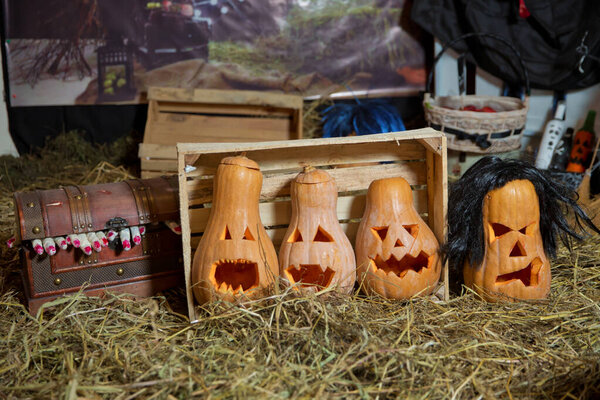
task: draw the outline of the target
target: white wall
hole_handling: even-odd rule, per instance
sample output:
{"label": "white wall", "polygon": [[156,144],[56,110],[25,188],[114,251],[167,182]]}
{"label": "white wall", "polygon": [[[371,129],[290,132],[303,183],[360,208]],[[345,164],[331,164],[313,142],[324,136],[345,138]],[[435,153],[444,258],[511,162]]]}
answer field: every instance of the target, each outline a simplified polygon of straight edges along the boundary
{"label": "white wall", "polygon": [[[2,101],[0,105],[0,155],[12,155],[18,157],[19,155],[10,135],[9,130],[8,121],[7,106],[5,100],[5,92],[2,67],[0,67],[0,88],[2,89],[0,93],[2,96]],[[0,65],[2,61],[2,56],[0,52]]]}
{"label": "white wall", "polygon": [[[582,126],[588,111],[593,108],[598,114],[595,121],[595,133],[600,136],[600,84],[596,85],[582,90],[571,91],[567,93],[567,112],[566,119],[568,126],[577,130]],[[551,114],[553,95],[552,91],[532,90],[525,133],[524,146],[530,145],[536,147],[546,124],[552,116]],[[456,53],[448,50],[442,57],[436,66],[435,72],[436,76],[435,87],[435,93],[441,95],[458,95]],[[476,94],[485,95],[501,95],[502,81],[479,69],[476,78]],[[436,40],[435,55],[441,50],[441,46]]]}

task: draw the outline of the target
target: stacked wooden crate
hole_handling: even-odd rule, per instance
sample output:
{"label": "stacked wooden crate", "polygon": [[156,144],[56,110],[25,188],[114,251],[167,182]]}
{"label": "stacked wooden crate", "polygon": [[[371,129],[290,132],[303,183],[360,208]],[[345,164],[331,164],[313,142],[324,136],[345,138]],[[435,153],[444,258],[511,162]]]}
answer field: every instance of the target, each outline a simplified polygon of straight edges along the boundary
{"label": "stacked wooden crate", "polygon": [[180,142],[190,143],[211,142],[215,143],[273,141],[295,139],[300,139],[302,135],[302,113],[303,99],[299,96],[253,91],[212,90],[150,87],[148,91],[149,107],[144,139],[139,149],[139,156],[141,160],[141,178],[149,178],[177,172],[177,157],[176,144]]}

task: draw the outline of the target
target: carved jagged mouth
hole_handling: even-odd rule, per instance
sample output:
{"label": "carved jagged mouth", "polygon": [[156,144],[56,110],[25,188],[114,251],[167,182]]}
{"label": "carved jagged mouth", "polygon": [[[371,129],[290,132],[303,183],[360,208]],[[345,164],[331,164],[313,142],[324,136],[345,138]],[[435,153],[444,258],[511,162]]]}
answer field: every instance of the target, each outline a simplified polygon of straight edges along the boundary
{"label": "carved jagged mouth", "polygon": [[393,273],[400,278],[403,278],[408,272],[410,270],[420,273],[425,269],[429,267],[432,256],[427,255],[425,252],[421,251],[417,257],[413,257],[408,254],[398,260],[393,254],[387,260],[383,260],[379,254],[373,260],[371,257],[371,264],[376,272],[379,268],[388,274]]}
{"label": "carved jagged mouth", "polygon": [[298,266],[291,265],[285,271],[291,284],[298,283],[303,287],[317,286],[322,287],[326,287],[331,283],[335,273],[335,271],[328,267],[324,269],[318,264],[301,264]]}
{"label": "carved jagged mouth", "polygon": [[217,291],[223,293],[229,292],[236,294],[255,288],[259,285],[259,276],[257,263],[243,259],[223,259],[216,262],[213,266],[210,277],[212,283]]}
{"label": "carved jagged mouth", "polygon": [[540,258],[536,258],[524,268],[520,270],[511,272],[506,274],[498,275],[496,279],[496,284],[506,284],[513,281],[517,280],[521,280],[524,286],[537,286],[538,282],[538,275],[542,265]]}

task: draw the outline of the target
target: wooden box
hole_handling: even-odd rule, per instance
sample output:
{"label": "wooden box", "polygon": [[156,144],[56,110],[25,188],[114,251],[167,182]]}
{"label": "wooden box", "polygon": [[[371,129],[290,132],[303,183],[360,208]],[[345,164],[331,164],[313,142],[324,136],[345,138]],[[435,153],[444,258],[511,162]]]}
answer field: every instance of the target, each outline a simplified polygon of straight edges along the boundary
{"label": "wooden box", "polygon": [[180,142],[196,143],[203,142],[249,142],[300,139],[302,135],[302,114],[303,100],[300,96],[251,91],[188,89],[151,87],[148,91],[149,108],[143,143],[139,147],[142,178],[148,178],[169,174],[175,174],[177,170],[177,157],[176,144]]}
{"label": "wooden box", "polygon": [[[306,164],[325,169],[335,179],[339,195],[337,209],[338,218],[350,240],[354,244],[358,225],[364,211],[367,187],[375,179],[402,176],[412,185],[416,208],[432,229],[439,241],[443,243],[446,233],[447,189],[446,137],[442,134],[429,128],[410,131],[355,137],[255,143],[197,144],[181,143],[177,145],[184,265],[190,321],[197,320],[190,280],[191,261],[201,235],[206,226],[210,210],[201,206],[212,201],[213,177],[221,158],[242,153],[259,164],[263,175],[260,209],[261,218],[277,251],[289,223],[291,214],[291,206],[289,198],[290,183]],[[447,268],[444,267],[445,296],[447,296]]]}

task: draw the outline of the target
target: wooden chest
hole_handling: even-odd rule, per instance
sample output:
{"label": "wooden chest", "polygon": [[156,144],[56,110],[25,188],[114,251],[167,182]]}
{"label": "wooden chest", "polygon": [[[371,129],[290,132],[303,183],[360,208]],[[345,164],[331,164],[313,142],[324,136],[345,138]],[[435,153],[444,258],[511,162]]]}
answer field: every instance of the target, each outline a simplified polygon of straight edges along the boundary
{"label": "wooden chest", "polygon": [[[132,180],[115,183],[84,186],[69,186],[51,190],[15,193],[14,200],[17,230],[17,241],[21,241],[22,276],[30,312],[35,313],[43,303],[62,295],[83,289],[88,295],[99,295],[106,289],[116,292],[132,293],[138,296],[148,296],[178,284],[183,276],[181,252],[181,237],[168,228],[164,221],[179,221],[177,177],[163,177],[144,180]],[[80,249],[69,246],[66,250],[58,249],[55,255],[36,254],[31,243],[36,239],[63,237],[68,235],[121,229],[142,225],[146,229],[139,245],[134,245],[126,252],[118,238],[98,252],[94,251],[88,256]]]}

